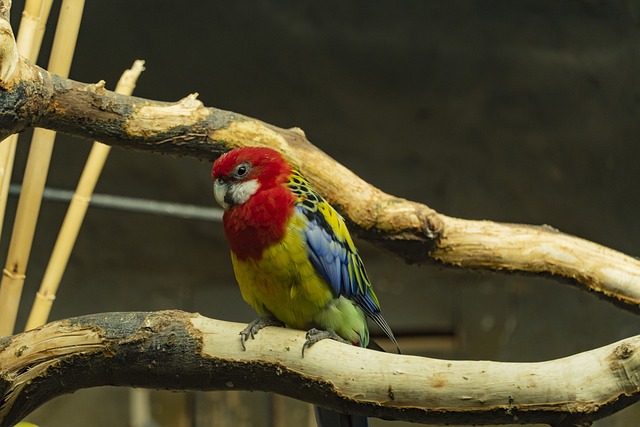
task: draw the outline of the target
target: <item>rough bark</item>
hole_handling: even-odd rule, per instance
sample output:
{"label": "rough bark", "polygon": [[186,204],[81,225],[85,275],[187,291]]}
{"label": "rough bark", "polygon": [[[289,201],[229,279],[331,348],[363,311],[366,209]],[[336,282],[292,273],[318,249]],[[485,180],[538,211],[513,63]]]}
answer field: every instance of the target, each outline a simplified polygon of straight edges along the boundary
{"label": "rough bark", "polygon": [[537,363],[504,363],[484,361],[450,361],[383,353],[346,345],[329,340],[317,344],[301,356],[304,332],[280,328],[265,328],[242,350],[238,333],[245,325],[220,321],[178,311],[152,313],[113,313],[85,316],[51,323],[38,329],[0,340],[0,427],[10,426],[51,398],[83,388],[106,385],[178,390],[258,390],[274,392],[349,413],[432,424],[476,424],[543,423],[554,425],[584,425],[634,403],[640,394],[640,335],[601,348],[562,359]]}
{"label": "rough bark", "polygon": [[[303,360],[299,353],[303,340],[301,332],[272,328],[260,332],[258,339],[249,343],[247,352],[241,352],[237,332],[243,327],[178,312],[120,313],[88,316],[49,324],[40,329],[0,340],[0,426],[9,426],[50,398],[85,387],[111,385],[190,390],[250,389],[272,391],[336,409],[365,415],[430,423],[486,424],[507,423],[545,423],[555,425],[585,425],[637,401],[640,337],[635,337],[592,351],[549,362],[520,364],[477,361],[447,361],[378,353],[329,342],[318,343]],[[640,311],[640,261],[602,246],[544,227],[455,219],[439,213],[424,205],[389,195],[370,185],[311,144],[300,129],[282,129],[236,113],[205,107],[193,94],[174,104],[118,95],[104,89],[104,84],[85,84],[58,77],[18,58],[13,35],[7,20],[8,2],[0,1],[0,138],[36,126],[132,149],[213,159],[230,148],[246,145],[263,145],[278,149],[310,179],[320,192],[348,218],[357,233],[411,262],[438,261],[446,265],[552,275],[571,281],[633,311]]]}
{"label": "rough bark", "polygon": [[193,94],[173,104],[115,94],[105,89],[103,83],[85,84],[59,77],[17,58],[13,36],[7,22],[2,19],[0,29],[0,139],[33,126],[37,126],[126,148],[212,160],[228,149],[248,145],[270,146],[280,151],[303,172],[326,198],[344,214],[357,234],[396,254],[412,264],[436,260],[447,265],[559,276],[635,313],[640,312],[640,260],[590,242],[561,233],[551,228],[456,219],[437,212],[425,205],[392,196],[369,184],[310,143],[300,129],[282,129],[240,114],[206,107]]}

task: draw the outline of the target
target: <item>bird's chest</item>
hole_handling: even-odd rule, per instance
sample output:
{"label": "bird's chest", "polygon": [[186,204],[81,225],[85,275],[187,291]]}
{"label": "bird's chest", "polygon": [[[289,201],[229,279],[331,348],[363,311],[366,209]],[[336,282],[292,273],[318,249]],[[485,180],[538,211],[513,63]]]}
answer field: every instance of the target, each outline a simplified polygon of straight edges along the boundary
{"label": "bird's chest", "polygon": [[265,249],[284,238],[294,214],[294,199],[290,191],[285,191],[281,188],[275,188],[262,191],[256,194],[245,203],[234,207],[225,211],[223,222],[226,236],[233,252],[238,259],[257,258],[261,257]]}
{"label": "bird's chest", "polygon": [[307,255],[306,241],[302,232],[306,218],[294,216],[287,227],[282,239],[263,249],[260,257],[250,257],[241,259],[232,252],[232,259],[235,273],[243,298],[261,315],[272,315],[289,326],[299,329],[304,329],[308,327],[312,319],[332,298],[331,292],[328,286],[316,272]]}

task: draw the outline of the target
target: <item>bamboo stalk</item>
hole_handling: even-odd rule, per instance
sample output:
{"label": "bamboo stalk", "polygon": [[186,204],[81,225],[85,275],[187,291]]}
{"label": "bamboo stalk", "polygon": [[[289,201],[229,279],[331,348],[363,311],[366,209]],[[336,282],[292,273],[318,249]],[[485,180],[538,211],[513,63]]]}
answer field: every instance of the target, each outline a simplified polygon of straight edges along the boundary
{"label": "bamboo stalk", "polygon": [[[29,60],[30,62],[35,63],[37,59],[53,0],[27,0],[23,12],[16,43],[19,54]],[[14,161],[17,142],[18,138],[18,134],[14,134],[5,140],[0,145],[0,235],[2,230],[8,196],[8,191],[10,183]]]}
{"label": "bamboo stalk", "polygon": [[9,189],[17,145],[18,138],[18,134],[13,134],[0,143],[0,236],[2,232],[8,197]]}
{"label": "bamboo stalk", "polygon": [[144,427],[156,425],[151,414],[152,410],[152,405],[150,391],[149,389],[133,388],[129,391],[129,427]]}
{"label": "bamboo stalk", "polygon": [[38,60],[38,56],[42,42],[49,17],[53,0],[28,0],[25,4],[20,23],[20,28],[18,32],[18,38],[16,42],[18,43],[18,51],[20,48],[20,36],[22,33],[22,25],[27,22],[35,27],[34,31],[30,29],[24,36],[27,37],[33,34],[29,40],[25,42],[25,54],[28,45],[32,48],[28,51],[28,56],[23,55],[35,64]]}
{"label": "bamboo stalk", "polygon": [[[95,141],[62,225],[40,287],[36,295],[26,326],[25,330],[30,330],[46,323],[59,285],[84,218],[96,184],[98,180],[111,147],[102,143]],[[116,92],[130,96],[135,87],[136,82],[140,74],[144,69],[144,61],[137,60],[130,69],[124,72],[117,85]]]}
{"label": "bamboo stalk", "polygon": [[19,53],[33,63],[36,62],[39,53],[49,14],[52,6],[53,0],[26,0],[17,37],[17,44]]}
{"label": "bamboo stalk", "polygon": [[[23,189],[19,200],[5,268],[0,286],[0,336],[13,334],[28,261],[33,239],[45,183],[56,133],[52,131],[35,128],[23,180]],[[63,0],[55,34],[48,70],[63,77],[68,76],[84,7],[84,0]]]}

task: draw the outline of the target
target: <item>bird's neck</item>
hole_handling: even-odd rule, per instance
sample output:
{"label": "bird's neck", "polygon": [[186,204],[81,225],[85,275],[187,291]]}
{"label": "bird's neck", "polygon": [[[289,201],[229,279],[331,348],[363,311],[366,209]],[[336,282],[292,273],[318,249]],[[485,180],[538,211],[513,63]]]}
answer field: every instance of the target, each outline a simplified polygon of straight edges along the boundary
{"label": "bird's neck", "polygon": [[285,236],[287,223],[293,214],[295,199],[293,194],[284,186],[278,185],[267,189],[262,189],[255,194],[244,204],[232,207],[226,210],[223,218],[225,233],[232,250],[238,259],[242,260],[251,258],[260,259],[265,249],[281,241]]}

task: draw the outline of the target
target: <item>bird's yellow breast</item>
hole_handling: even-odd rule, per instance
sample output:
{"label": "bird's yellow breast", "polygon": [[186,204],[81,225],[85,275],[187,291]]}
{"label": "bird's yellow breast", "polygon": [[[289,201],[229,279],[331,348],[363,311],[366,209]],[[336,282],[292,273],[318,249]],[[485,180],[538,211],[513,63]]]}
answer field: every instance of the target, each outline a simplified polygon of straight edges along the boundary
{"label": "bird's yellow breast", "polygon": [[307,218],[303,215],[293,214],[283,239],[265,249],[260,259],[249,258],[241,260],[231,254],[235,274],[243,297],[261,316],[272,315],[290,327],[297,329],[306,329],[310,327],[312,320],[333,298],[330,288],[318,274],[309,260],[302,231],[306,225]]}

